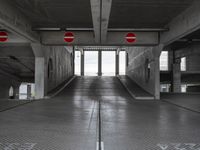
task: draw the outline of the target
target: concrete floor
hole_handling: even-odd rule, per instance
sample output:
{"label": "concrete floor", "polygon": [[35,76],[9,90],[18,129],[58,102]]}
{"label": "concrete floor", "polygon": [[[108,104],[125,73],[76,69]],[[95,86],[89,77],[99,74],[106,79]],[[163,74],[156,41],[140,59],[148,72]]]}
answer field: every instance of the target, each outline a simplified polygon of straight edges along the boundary
{"label": "concrete floor", "polygon": [[189,110],[192,111],[199,112],[200,114],[200,94],[198,93],[162,93],[161,96],[162,99],[168,102],[179,106]]}
{"label": "concrete floor", "polygon": [[27,150],[95,150],[98,137],[99,126],[98,125],[98,110],[99,102],[101,102],[101,124],[102,134],[101,138],[104,143],[104,150],[178,150],[200,150],[200,114],[176,106],[162,101],[137,101],[133,100],[116,77],[78,77],[55,98],[48,100],[37,101],[6,111],[0,113],[0,149],[13,150],[22,150],[23,148]]}
{"label": "concrete floor", "polygon": [[12,100],[4,99],[0,99],[0,112],[8,110],[19,106],[30,102],[30,100]]}

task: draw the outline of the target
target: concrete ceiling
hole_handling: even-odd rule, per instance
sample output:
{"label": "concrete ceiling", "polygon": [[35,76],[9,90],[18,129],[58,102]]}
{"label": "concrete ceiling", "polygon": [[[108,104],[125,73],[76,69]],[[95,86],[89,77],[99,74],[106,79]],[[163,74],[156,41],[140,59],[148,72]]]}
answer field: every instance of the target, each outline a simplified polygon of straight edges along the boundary
{"label": "concrete ceiling", "polygon": [[112,28],[161,28],[163,27],[168,23],[175,17],[187,8],[193,1],[194,0],[113,0],[112,5],[109,27]]}
{"label": "concrete ceiling", "polygon": [[35,27],[76,27],[74,28],[82,27],[87,28],[92,27],[92,19],[90,5],[90,0],[9,0],[12,4],[20,10],[31,22],[34,28]]}
{"label": "concrete ceiling", "polygon": [[34,78],[35,59],[34,55],[30,46],[6,46],[1,47],[0,45],[0,74],[5,74],[9,76],[16,77],[18,80],[23,81],[27,81],[27,79],[31,82]]}
{"label": "concrete ceiling", "polygon": [[[165,26],[169,21],[180,13],[190,5],[194,0],[112,0],[111,13],[110,15],[109,28],[160,28]],[[90,28],[93,26],[92,21],[91,8],[90,4],[90,0],[9,0],[10,2],[28,17],[31,22],[33,27],[55,27]]]}

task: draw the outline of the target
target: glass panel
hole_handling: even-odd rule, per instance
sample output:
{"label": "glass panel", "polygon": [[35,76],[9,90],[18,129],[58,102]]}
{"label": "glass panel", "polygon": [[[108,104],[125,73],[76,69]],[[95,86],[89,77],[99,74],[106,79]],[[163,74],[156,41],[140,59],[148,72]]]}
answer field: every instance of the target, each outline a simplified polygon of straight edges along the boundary
{"label": "glass panel", "polygon": [[168,84],[161,84],[160,87],[160,92],[170,92],[170,86],[172,85]]}
{"label": "glass panel", "polygon": [[80,76],[81,74],[81,52],[79,51],[75,51],[75,61],[74,59],[75,63],[74,67],[76,68],[74,68],[75,72],[75,76],[76,75]]}
{"label": "glass panel", "polygon": [[181,59],[181,71],[186,71],[186,58],[184,57],[182,58]]}
{"label": "glass panel", "polygon": [[27,99],[27,84],[26,83],[22,83],[20,86],[19,91],[19,99]]}
{"label": "glass panel", "polygon": [[84,73],[85,76],[97,76],[98,74],[97,75],[98,71],[98,51],[85,51],[84,54],[85,52],[84,66],[85,64],[84,69],[85,72]]}
{"label": "glass panel", "polygon": [[115,76],[115,70],[116,68],[115,63],[116,59],[115,58],[116,52],[114,51],[102,51],[102,75],[105,76]]}
{"label": "glass panel", "polygon": [[163,71],[167,71],[168,69],[168,51],[162,51],[162,52],[160,56],[160,70]]}
{"label": "glass panel", "polygon": [[126,59],[125,60],[126,57],[126,52],[124,51],[120,51],[119,56],[119,75],[125,75]]}

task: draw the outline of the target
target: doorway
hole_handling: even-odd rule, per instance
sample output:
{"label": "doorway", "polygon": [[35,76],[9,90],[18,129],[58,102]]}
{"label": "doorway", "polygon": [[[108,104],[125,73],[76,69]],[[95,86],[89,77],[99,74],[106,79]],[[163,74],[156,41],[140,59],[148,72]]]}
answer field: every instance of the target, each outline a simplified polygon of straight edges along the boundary
{"label": "doorway", "polygon": [[102,51],[102,76],[115,76],[116,70],[116,59],[115,55],[116,57],[116,52],[114,51]]}
{"label": "doorway", "polygon": [[74,71],[75,75],[80,76],[81,74],[81,52],[79,51],[75,51],[74,64],[75,64],[74,67]]}
{"label": "doorway", "polygon": [[98,51],[84,51],[85,58],[84,61],[84,75],[87,76],[97,76],[98,74]]}
{"label": "doorway", "polygon": [[120,51],[119,54],[119,75],[125,75],[126,73],[126,52],[124,51]]}

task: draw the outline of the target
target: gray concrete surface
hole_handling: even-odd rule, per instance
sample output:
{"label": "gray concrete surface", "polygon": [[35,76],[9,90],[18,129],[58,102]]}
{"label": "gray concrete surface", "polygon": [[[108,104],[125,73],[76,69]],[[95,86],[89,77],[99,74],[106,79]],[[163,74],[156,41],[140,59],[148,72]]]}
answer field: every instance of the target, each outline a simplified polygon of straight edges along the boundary
{"label": "gray concrete surface", "polygon": [[0,112],[1,112],[14,108],[19,106],[30,102],[30,100],[16,100],[18,99],[14,100],[2,99],[0,101]]}
{"label": "gray concrete surface", "polygon": [[[180,148],[185,148],[185,150],[191,150],[191,147],[199,147],[200,133],[199,125],[200,125],[199,113],[192,112],[164,102],[153,101],[149,102],[138,102],[133,100],[116,77],[78,77],[58,95],[54,99],[46,100],[36,101],[14,109],[0,113],[0,148],[2,149],[9,146],[18,149],[24,146],[34,150],[38,149],[47,150],[96,150],[97,134],[98,129],[97,122],[98,102],[101,101],[101,114],[102,140],[104,144],[104,150],[159,150],[163,147],[168,150],[176,150],[178,146]],[[193,145],[188,145],[189,143]]]}
{"label": "gray concrete surface", "polygon": [[160,54],[163,48],[162,45],[158,45],[160,46],[150,47],[129,47],[125,50],[128,54],[128,63],[126,71],[126,75],[139,85],[141,87],[145,90],[151,94],[156,98],[154,99],[159,99],[160,97],[160,90],[159,92],[160,84],[160,75],[159,60]]}
{"label": "gray concrete surface", "polygon": [[155,100],[154,96],[149,93],[142,88],[138,85],[132,80],[127,76],[126,75],[124,76],[118,76],[118,78],[122,84],[133,98],[137,100]]}
{"label": "gray concrete surface", "polygon": [[195,111],[200,113],[200,94],[198,93],[162,93],[161,95],[161,99],[164,100],[165,100],[170,103],[177,105],[186,109],[188,109],[192,111]]}

